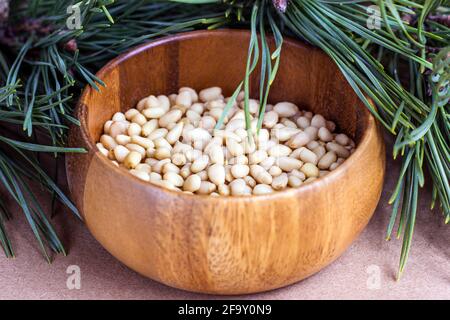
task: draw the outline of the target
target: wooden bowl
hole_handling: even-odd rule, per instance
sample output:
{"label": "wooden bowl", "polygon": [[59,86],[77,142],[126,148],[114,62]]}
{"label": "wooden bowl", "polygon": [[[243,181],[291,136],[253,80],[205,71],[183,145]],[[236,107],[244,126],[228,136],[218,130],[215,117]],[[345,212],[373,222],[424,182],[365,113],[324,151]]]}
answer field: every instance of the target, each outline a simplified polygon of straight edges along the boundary
{"label": "wooden bowl", "polygon": [[[143,45],[111,61],[97,75],[108,85],[99,92],[87,87],[78,103],[77,114],[82,126],[71,128],[69,145],[86,148],[89,153],[82,155],[68,155],[67,160],[67,173],[72,196],[92,234],[112,255],[137,272],[167,285],[191,291],[218,294],[239,294],[260,292],[292,284],[320,270],[338,257],[360,233],[369,221],[379,200],[383,182],[385,162],[384,145],[380,131],[373,118],[358,99],[334,63],[322,51],[289,39],[284,42],[280,68],[270,94],[271,102],[291,101],[322,115],[336,122],[341,130],[354,138],[358,148],[338,169],[310,184],[269,195],[238,197],[217,197],[190,195],[168,190],[142,181],[116,166],[99,152],[95,145],[102,132],[103,125],[116,111],[124,111],[134,106],[141,98],[150,94],[171,94],[183,85],[198,89],[219,85],[227,95],[231,94],[243,78],[249,38],[249,31],[220,30],[191,32],[165,38]],[[258,89],[258,76],[252,80],[255,97]]]}

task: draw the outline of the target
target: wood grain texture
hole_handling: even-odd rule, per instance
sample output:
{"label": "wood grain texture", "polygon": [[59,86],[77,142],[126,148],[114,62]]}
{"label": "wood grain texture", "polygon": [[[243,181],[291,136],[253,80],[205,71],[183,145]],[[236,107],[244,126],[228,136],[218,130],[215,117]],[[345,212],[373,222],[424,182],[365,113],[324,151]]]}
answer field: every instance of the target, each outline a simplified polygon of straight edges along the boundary
{"label": "wood grain texture", "polygon": [[[333,62],[322,51],[288,39],[284,42],[280,68],[269,98],[272,102],[291,101],[335,121],[341,130],[353,137],[358,144],[355,153],[336,170],[312,183],[301,187],[269,195],[246,197],[215,197],[185,194],[168,190],[143,182],[114,165],[99,153],[95,146],[101,134],[103,123],[117,111],[133,107],[139,99],[150,94],[170,94],[183,85],[199,89],[214,85],[221,86],[229,96],[243,78],[249,35],[247,31],[218,30],[187,33],[166,38],[141,46],[112,61],[97,74],[107,85],[100,93],[87,87],[76,108],[82,127],[73,127],[70,134],[70,144],[87,148],[88,154],[67,156],[67,173],[72,196],[92,234],[109,252],[131,268],[144,275],[171,286],[197,292],[228,294],[254,293],[284,286],[300,280],[320,270],[339,256],[365,227],[373,213],[380,196],[384,176],[385,156],[384,145],[378,125],[358,99]],[[258,74],[252,80],[254,97],[258,88]]]}

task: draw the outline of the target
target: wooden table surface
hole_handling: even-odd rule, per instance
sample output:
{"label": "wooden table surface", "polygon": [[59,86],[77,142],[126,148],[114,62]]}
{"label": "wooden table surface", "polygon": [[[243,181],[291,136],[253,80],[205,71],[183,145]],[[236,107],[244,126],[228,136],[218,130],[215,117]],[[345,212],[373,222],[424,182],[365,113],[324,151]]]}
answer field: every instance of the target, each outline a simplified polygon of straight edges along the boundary
{"label": "wooden table surface", "polygon": [[[439,212],[429,210],[430,198],[429,189],[421,200],[418,210],[418,219],[409,261],[403,277],[398,283],[395,279],[401,245],[400,240],[385,241],[384,236],[391,209],[387,204],[390,192],[394,187],[396,176],[388,173],[386,178],[383,195],[376,212],[369,225],[359,238],[337,261],[317,274],[299,283],[277,290],[259,294],[236,297],[247,299],[450,299],[450,231]],[[29,227],[14,203],[9,202],[14,218],[7,226],[12,238],[17,257],[9,260],[0,255],[0,299],[213,299],[221,297],[195,294],[171,288],[145,278],[125,267],[102,248],[89,233],[82,223],[78,221],[65,210],[59,210],[54,222],[66,246],[70,251],[67,257],[57,256],[51,266],[43,259],[34,240]],[[67,283],[69,266],[78,266],[81,274],[81,289],[69,289]],[[398,164],[390,159],[388,153],[387,172],[397,172]],[[45,196],[41,196],[42,201],[48,206],[50,201]]]}

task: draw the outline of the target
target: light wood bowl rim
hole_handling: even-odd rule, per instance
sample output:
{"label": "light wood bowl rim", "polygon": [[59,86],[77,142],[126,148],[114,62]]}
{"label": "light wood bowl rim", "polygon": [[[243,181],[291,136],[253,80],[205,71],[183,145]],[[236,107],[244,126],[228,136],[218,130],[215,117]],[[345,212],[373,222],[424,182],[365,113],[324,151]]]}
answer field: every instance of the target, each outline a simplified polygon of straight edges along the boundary
{"label": "light wood bowl rim", "polygon": [[[194,194],[189,194],[179,191],[171,190],[140,179],[127,172],[124,168],[118,167],[111,162],[108,158],[101,154],[87,128],[84,116],[80,120],[80,128],[84,139],[91,151],[94,151],[94,156],[101,159],[99,160],[110,169],[123,178],[128,179],[149,189],[165,193],[169,196],[182,197],[182,198],[204,200],[222,202],[234,202],[251,201],[256,198],[261,200],[265,199],[269,200],[296,197],[300,197],[304,193],[308,193],[314,189],[320,188],[320,184],[328,184],[340,179],[341,175],[346,173],[347,169],[360,159],[370,142],[370,138],[376,133],[377,125],[374,118],[370,112],[364,107],[362,103],[358,103],[358,107],[363,107],[363,112],[366,112],[366,122],[363,127],[364,131],[361,136],[360,141],[356,145],[355,151],[340,165],[334,170],[322,177],[318,178],[312,182],[303,184],[299,187],[276,191],[270,194],[257,195],[227,196],[217,196]],[[111,60],[95,74],[100,79],[124,61],[151,48],[174,41],[180,41],[192,38],[201,37],[207,37],[216,34],[228,34],[232,33],[237,34],[250,32],[248,30],[234,29],[221,29],[217,30],[203,30],[186,32],[161,38],[132,48],[115,58]],[[84,103],[89,93],[94,89],[88,84],[83,90],[76,107],[79,115],[85,115],[86,102]],[[323,51],[310,45],[291,38],[285,37],[283,41],[291,45],[321,52],[325,54]],[[368,97],[369,102],[374,106],[373,101]]]}

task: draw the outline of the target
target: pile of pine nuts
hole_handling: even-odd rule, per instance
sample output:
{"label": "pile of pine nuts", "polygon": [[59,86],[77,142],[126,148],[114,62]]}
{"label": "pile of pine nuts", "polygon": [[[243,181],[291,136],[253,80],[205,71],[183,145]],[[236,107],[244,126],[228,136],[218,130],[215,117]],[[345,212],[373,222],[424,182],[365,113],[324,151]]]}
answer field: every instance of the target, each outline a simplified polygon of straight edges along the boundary
{"label": "pile of pine nuts", "polygon": [[170,189],[192,194],[208,194],[214,196],[229,196],[266,194],[311,182],[337,168],[355,149],[355,144],[346,134],[334,132],[336,125],[319,114],[314,114],[309,111],[300,111],[294,103],[282,102],[267,106],[260,132],[257,135],[259,101],[250,99],[249,108],[251,115],[251,130],[246,130],[244,106],[244,96],[242,91],[224,119],[224,124],[218,129],[214,128],[221,116],[229,98],[224,98],[221,87],[213,87],[202,90],[198,93],[191,88],[184,87],[176,94],[145,97],[133,108],[124,113],[118,112],[104,124],[104,133],[97,144],[98,149],[116,165],[127,169],[132,174],[141,179]]}

